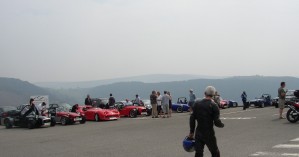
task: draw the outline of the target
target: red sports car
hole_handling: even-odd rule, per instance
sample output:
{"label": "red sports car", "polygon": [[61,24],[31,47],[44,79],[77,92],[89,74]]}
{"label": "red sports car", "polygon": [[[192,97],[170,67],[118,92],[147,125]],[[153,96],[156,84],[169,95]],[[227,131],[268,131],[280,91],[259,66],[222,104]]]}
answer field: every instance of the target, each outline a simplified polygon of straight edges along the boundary
{"label": "red sports car", "polygon": [[120,112],[120,116],[123,116],[133,118],[137,117],[137,115],[142,115],[146,116],[147,114],[147,109],[143,106],[134,106],[130,104],[126,104],[126,102],[116,102],[115,104],[115,108]]}
{"label": "red sports car", "polygon": [[76,113],[70,112],[70,110],[72,107],[71,105],[64,103],[62,104],[50,104],[49,107],[49,112],[52,116],[54,113],[55,117],[56,123],[61,123],[62,125],[73,124],[77,122],[80,122],[81,124],[85,123],[85,121],[80,114]]}
{"label": "red sports car", "polygon": [[102,120],[107,121],[112,120],[116,120],[120,118],[120,114],[118,110],[114,109],[103,109],[94,107],[84,106],[79,106],[78,108],[78,112],[84,112],[85,114],[86,120],[93,121],[98,121]]}

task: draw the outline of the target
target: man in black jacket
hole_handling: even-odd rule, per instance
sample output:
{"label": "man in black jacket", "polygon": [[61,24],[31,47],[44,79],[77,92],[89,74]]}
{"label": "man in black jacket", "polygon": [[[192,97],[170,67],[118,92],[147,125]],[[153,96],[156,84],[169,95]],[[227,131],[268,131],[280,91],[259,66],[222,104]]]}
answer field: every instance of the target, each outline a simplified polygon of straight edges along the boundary
{"label": "man in black jacket", "polygon": [[85,105],[92,105],[92,101],[89,94],[88,94],[85,100]]}
{"label": "man in black jacket", "polygon": [[194,138],[194,135],[196,123],[197,120],[197,125],[195,137],[195,150],[196,152],[195,157],[203,157],[204,146],[207,145],[212,155],[212,157],[220,157],[220,152],[218,148],[216,138],[215,136],[214,125],[223,129],[224,125],[219,118],[220,114],[219,113],[219,109],[217,105],[212,99],[215,94],[216,89],[212,86],[208,86],[205,91],[205,98],[202,100],[197,100],[194,105],[193,112],[190,117],[190,131],[189,138]]}

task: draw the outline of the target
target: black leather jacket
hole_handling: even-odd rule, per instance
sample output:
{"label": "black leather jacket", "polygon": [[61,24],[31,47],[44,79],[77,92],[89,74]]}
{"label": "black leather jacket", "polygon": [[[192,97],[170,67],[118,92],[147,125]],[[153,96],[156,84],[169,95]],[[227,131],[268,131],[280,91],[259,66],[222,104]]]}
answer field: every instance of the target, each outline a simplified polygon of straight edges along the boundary
{"label": "black leather jacket", "polygon": [[214,124],[218,127],[224,127],[224,125],[219,118],[220,116],[219,109],[216,103],[213,101],[209,99],[205,99],[201,100],[197,100],[194,105],[193,112],[190,117],[190,133],[194,133],[196,124],[196,120],[197,122],[197,126],[196,130],[197,132],[201,132],[203,134],[214,134],[214,127],[213,129]]}

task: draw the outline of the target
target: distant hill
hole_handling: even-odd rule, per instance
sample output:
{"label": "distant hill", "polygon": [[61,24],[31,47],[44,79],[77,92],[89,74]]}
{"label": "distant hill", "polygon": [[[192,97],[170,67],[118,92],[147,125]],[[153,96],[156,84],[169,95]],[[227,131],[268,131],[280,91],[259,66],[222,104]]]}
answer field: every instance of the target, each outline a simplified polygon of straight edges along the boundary
{"label": "distant hill", "polygon": [[0,106],[15,106],[28,103],[29,101],[30,96],[37,95],[49,95],[50,103],[59,102],[72,102],[73,98],[72,100],[71,98],[54,91],[47,89],[39,87],[28,82],[17,79],[0,77]]}
{"label": "distant hill", "polygon": [[91,81],[73,82],[41,82],[33,83],[36,85],[42,87],[57,89],[61,89],[80,88],[92,88],[98,86],[111,84],[121,82],[133,82],[154,83],[165,82],[182,81],[196,79],[204,78],[208,79],[223,78],[225,77],[206,76],[202,75],[181,75],[161,74],[156,74],[154,75],[148,75],[129,77],[112,79],[100,80]]}
{"label": "distant hill", "polygon": [[261,96],[261,94],[266,93],[271,94],[273,98],[277,96],[277,90],[281,81],[286,81],[288,89],[299,89],[299,79],[294,77],[273,77],[253,76],[245,77],[239,76],[241,77],[234,77],[222,79],[198,79],[186,81],[167,82],[159,83],[153,83],[131,82],[116,83],[114,84],[95,87],[90,89],[89,92],[93,97],[108,97],[108,93],[113,93],[118,100],[128,98],[132,100],[137,93],[144,99],[149,99],[149,96],[152,90],[165,91],[163,90],[171,91],[174,99],[183,96],[188,98],[189,90],[191,88],[195,90],[197,97],[203,97],[203,92],[206,86],[210,85],[214,85],[224,99],[230,99],[235,100],[241,102],[240,96],[242,91],[246,91],[249,99]]}

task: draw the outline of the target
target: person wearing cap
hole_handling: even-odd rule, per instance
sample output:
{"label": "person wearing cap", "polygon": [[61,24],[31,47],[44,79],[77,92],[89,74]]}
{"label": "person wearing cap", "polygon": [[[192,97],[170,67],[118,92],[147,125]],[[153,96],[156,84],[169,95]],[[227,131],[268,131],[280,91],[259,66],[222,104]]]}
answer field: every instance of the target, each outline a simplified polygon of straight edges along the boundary
{"label": "person wearing cap", "polygon": [[191,113],[193,109],[193,105],[196,99],[196,97],[193,91],[193,89],[190,89],[189,92],[190,92],[189,96],[189,100],[188,105],[190,107],[190,111]]}
{"label": "person wearing cap", "polygon": [[89,94],[88,94],[86,98],[85,99],[85,105],[92,105],[92,101]]}
{"label": "person wearing cap", "polygon": [[[190,129],[189,138],[194,138],[194,132],[195,134],[195,148],[196,154],[195,152],[195,157],[203,157],[204,147],[206,144],[212,155],[212,157],[220,157],[220,152],[218,148],[214,129],[214,124],[216,127],[223,128],[224,126],[225,125],[221,122],[220,117],[219,109],[217,105],[213,100],[213,97],[215,94],[216,89],[212,86],[208,86],[205,90],[205,98],[201,100],[196,100],[193,108],[193,112],[190,117],[189,121]],[[197,127],[195,132],[196,122],[197,120]]]}

